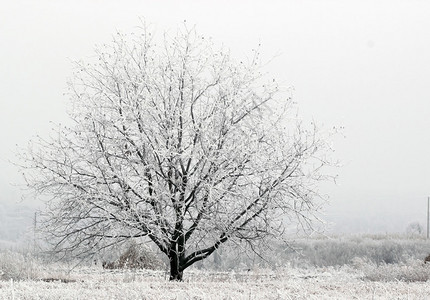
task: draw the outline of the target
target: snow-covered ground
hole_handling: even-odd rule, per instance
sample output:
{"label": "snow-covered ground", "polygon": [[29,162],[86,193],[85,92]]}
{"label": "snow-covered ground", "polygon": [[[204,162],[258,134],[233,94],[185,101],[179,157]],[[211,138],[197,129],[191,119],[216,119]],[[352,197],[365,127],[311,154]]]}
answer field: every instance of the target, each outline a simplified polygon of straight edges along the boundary
{"label": "snow-covered ground", "polygon": [[[327,238],[298,239],[291,244],[300,251],[277,248],[278,252],[269,257],[270,264],[252,263],[244,255],[236,257],[227,251],[222,252],[222,262],[217,265],[209,257],[205,264],[197,265],[184,272],[184,282],[169,282],[167,272],[146,270],[107,270],[99,266],[81,266],[74,268],[72,262],[48,263],[53,257],[39,256],[28,250],[0,250],[0,299],[430,299],[430,264],[425,264],[424,259],[430,252],[430,241],[419,236],[374,236],[342,236]],[[235,271],[209,271],[214,269]]]}
{"label": "snow-covered ground", "polygon": [[217,273],[205,271],[192,271],[185,272],[185,282],[168,282],[165,272],[147,271],[131,271],[111,272],[97,268],[82,268],[67,275],[67,282],[57,281],[46,282],[41,280],[5,281],[0,281],[0,299],[7,299],[430,299],[430,283],[420,281],[409,282],[401,281],[372,281],[366,278],[362,270],[350,267],[331,268],[305,269],[287,268],[281,271],[259,270],[244,272]]}

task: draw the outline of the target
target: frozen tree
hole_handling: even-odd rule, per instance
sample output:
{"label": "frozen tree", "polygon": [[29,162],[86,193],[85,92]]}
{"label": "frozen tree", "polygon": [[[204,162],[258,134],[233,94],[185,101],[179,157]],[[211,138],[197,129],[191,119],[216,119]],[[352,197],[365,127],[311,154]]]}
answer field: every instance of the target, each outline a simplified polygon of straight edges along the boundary
{"label": "frozen tree", "polygon": [[419,235],[419,236],[423,234],[424,232],[422,225],[418,222],[413,222],[409,224],[408,225],[406,229],[406,234],[411,235]]}
{"label": "frozen tree", "polygon": [[259,52],[254,50],[249,58],[237,62],[226,50],[216,48],[211,41],[188,29],[180,30],[173,37],[166,34],[157,42],[146,26],[136,35],[115,34],[112,44],[97,48],[95,62],[78,62],[75,74],[70,84],[70,126],[59,126],[51,137],[34,139],[23,155],[24,172],[29,187],[47,200],[43,227],[56,249],[79,256],[85,256],[130,239],[148,239],[170,260],[170,280],[182,280],[184,270],[198,261],[205,259],[226,242],[252,245],[266,238],[281,235],[292,223],[311,229],[324,198],[318,197],[316,183],[325,177],[321,170],[326,164],[327,143],[317,133],[315,126],[305,129],[291,108],[290,96],[283,98],[275,80],[262,73]]}

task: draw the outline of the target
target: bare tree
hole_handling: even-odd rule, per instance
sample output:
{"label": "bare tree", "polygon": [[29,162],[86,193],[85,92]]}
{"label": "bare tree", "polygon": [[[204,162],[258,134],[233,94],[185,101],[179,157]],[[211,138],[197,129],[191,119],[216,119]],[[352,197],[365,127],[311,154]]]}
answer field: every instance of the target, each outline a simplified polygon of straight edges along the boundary
{"label": "bare tree", "polygon": [[412,222],[411,224],[410,222],[406,228],[406,234],[409,235],[416,235],[420,236],[423,235],[424,231],[423,227],[422,226],[419,222]]}
{"label": "bare tree", "polygon": [[311,228],[322,199],[317,195],[316,182],[325,178],[320,169],[326,165],[327,143],[319,138],[315,128],[305,129],[291,110],[291,98],[281,99],[276,81],[262,74],[258,50],[247,61],[235,61],[226,50],[218,49],[209,41],[192,30],[184,29],[171,38],[166,33],[158,45],[146,26],[138,35],[115,34],[113,44],[98,49],[95,63],[77,63],[76,74],[70,85],[72,126],[59,126],[51,138],[34,140],[23,155],[26,179],[30,188],[40,195],[49,195],[44,226],[56,249],[78,255],[87,255],[129,239],[148,238],[170,259],[170,280],[182,280],[184,270],[196,262],[206,258],[227,241],[252,245],[262,239],[281,234],[289,224],[299,224],[306,228]]}

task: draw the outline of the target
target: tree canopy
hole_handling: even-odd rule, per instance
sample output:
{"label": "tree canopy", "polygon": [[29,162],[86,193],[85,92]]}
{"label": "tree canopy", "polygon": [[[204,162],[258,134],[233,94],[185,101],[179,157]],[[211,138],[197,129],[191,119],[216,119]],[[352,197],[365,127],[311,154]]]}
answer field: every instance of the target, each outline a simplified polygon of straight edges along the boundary
{"label": "tree canopy", "polygon": [[57,249],[79,255],[87,255],[129,239],[148,239],[170,259],[171,280],[181,280],[184,270],[194,263],[207,257],[226,242],[253,243],[271,236],[279,236],[290,224],[300,224],[304,227],[312,226],[321,203],[315,184],[326,176],[320,171],[327,163],[325,156],[329,148],[314,126],[304,126],[291,108],[292,98],[280,92],[277,82],[262,72],[259,52],[255,49],[249,58],[240,61],[233,59],[228,51],[218,48],[208,39],[187,28],[174,35],[157,40],[145,26],[137,35],[116,34],[111,44],[98,48],[95,61],[77,63],[75,75],[70,84],[70,126],[58,126],[50,138],[33,140],[27,152],[23,154],[26,179],[30,188],[42,195],[50,195],[47,205],[44,228]]}

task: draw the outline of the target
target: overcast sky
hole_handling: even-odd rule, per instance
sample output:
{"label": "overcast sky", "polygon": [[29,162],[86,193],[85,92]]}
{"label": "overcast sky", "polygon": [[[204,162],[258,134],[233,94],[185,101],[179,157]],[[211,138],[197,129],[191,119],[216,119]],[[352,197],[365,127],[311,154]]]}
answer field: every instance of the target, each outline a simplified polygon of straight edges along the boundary
{"label": "overcast sky", "polygon": [[331,204],[326,208],[327,220],[336,223],[331,227],[338,232],[402,232],[409,222],[418,221],[425,226],[427,197],[430,191],[430,1],[361,1],[189,1],[4,1],[0,13],[0,201],[14,203],[20,200],[22,192],[11,184],[21,181],[15,167],[7,161],[13,160],[16,144],[24,146],[33,135],[47,135],[52,124],[66,121],[67,98],[62,95],[66,89],[67,77],[71,75],[72,61],[92,56],[95,44],[109,43],[115,31],[131,32],[140,24],[139,18],[145,18],[160,33],[169,28],[173,30],[185,20],[188,24],[196,26],[198,32],[231,49],[236,56],[249,54],[259,43],[265,58],[277,57],[268,68],[284,85],[294,87],[294,98],[303,116],[314,119],[324,127],[343,126],[345,138],[339,137],[334,140],[335,155],[344,165],[336,171],[339,175],[336,185],[325,185],[320,188],[331,197]]}

